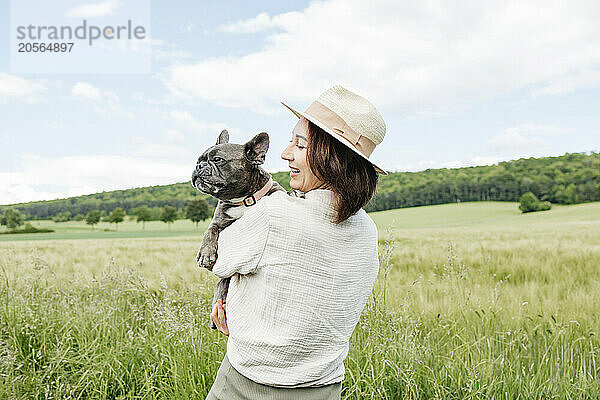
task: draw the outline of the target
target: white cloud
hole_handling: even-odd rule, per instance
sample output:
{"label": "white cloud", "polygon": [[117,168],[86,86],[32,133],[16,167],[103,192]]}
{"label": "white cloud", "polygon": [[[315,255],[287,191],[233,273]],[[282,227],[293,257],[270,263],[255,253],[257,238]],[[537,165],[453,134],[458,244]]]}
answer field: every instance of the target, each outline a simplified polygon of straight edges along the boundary
{"label": "white cloud", "polygon": [[[6,177],[2,176],[3,180],[0,181],[0,204],[3,205],[12,204],[30,201],[43,200],[68,197],[65,192],[56,193],[36,190],[29,185],[22,183],[8,181]],[[0,176],[5,175],[0,172]]]}
{"label": "white cloud", "polygon": [[167,142],[165,143],[144,143],[133,148],[128,152],[132,157],[147,160],[151,160],[152,162],[175,163],[181,162],[188,159],[188,163],[195,162],[197,155],[193,153],[187,148],[177,144]]}
{"label": "white cloud", "polygon": [[180,128],[188,130],[196,133],[201,134],[207,129],[207,124],[194,118],[189,112],[183,111],[171,111],[169,114],[170,119]]}
{"label": "white cloud", "polygon": [[493,137],[487,142],[487,147],[492,151],[496,153],[529,153],[533,152],[537,153],[541,149],[546,148],[546,141],[542,138],[547,137],[561,135],[569,132],[569,130],[553,126],[544,126],[527,123],[508,128],[503,132]]}
{"label": "white cloud", "polygon": [[508,129],[507,131],[490,139],[487,144],[490,149],[495,152],[511,152],[528,151],[543,146],[543,142],[538,138],[527,137],[517,130]]}
{"label": "white cloud", "polygon": [[130,138],[130,142],[133,144],[141,144],[145,142],[144,137],[139,135],[135,135],[131,137]]}
{"label": "white cloud", "polygon": [[200,98],[222,106],[243,107],[266,113],[282,110],[278,101],[287,99],[302,108],[323,90],[335,83],[340,83],[370,99],[386,114],[423,114],[443,112],[458,106],[521,90],[537,96],[599,85],[600,41],[600,3],[589,0],[573,4],[556,1],[533,3],[519,1],[451,3],[442,1],[422,2],[333,0],[324,2],[311,2],[304,11],[271,16],[264,14],[217,28],[219,32],[250,33],[278,27],[269,33],[261,49],[242,56],[227,56],[206,58],[196,63],[182,63],[168,67],[164,80],[171,93],[184,98]]}
{"label": "white cloud", "polygon": [[72,92],[75,96],[92,100],[98,100],[102,97],[99,89],[95,87],[90,84],[83,82],[79,82],[72,87]]}
{"label": "white cloud", "polygon": [[[535,97],[546,95],[553,95],[565,93],[570,93],[580,88],[591,87],[595,86],[600,80],[600,70],[588,70],[578,71],[570,75],[566,75],[544,85],[539,88],[532,91],[532,96]],[[595,50],[600,53],[600,48]]]}
{"label": "white cloud", "polygon": [[108,90],[102,90],[86,82],[78,82],[73,87],[71,93],[77,98],[85,101],[91,103],[93,112],[98,115],[103,117],[112,118],[116,116],[121,116],[133,121],[137,120],[136,115],[130,111],[119,105],[116,104],[120,102],[119,96],[115,92]]}
{"label": "white cloud", "polygon": [[205,134],[214,134],[215,138],[223,129],[227,129],[230,133],[237,132],[237,129],[229,127],[226,124],[218,122],[214,123],[209,123],[196,119],[187,111],[172,110],[168,115],[169,119],[179,128],[195,133],[199,135]]}
{"label": "white cloud", "polygon": [[113,118],[117,116],[125,117],[131,121],[137,121],[137,116],[132,112],[118,105],[113,102],[109,102],[109,103],[102,105],[95,106],[93,109],[94,113],[105,118]]}
{"label": "white cloud", "polygon": [[[112,190],[185,181],[189,179],[195,160],[191,153],[178,160],[157,160],[152,157],[141,157],[141,152],[149,153],[147,148],[139,153],[128,156],[92,155],[86,156],[50,157],[28,154],[21,155],[21,166],[17,172],[0,172],[0,204],[66,197],[99,192],[103,190]],[[174,149],[161,147],[160,154],[172,153]],[[172,158],[182,156],[174,153]],[[49,187],[56,188],[53,190],[46,189]]]}
{"label": "white cloud", "polygon": [[100,17],[108,15],[112,15],[119,6],[119,1],[114,0],[110,0],[97,3],[90,3],[81,5],[68,10],[67,15],[68,17],[81,18],[87,18]]}
{"label": "white cloud", "polygon": [[255,33],[259,31],[267,28],[273,26],[272,18],[265,12],[259,14],[255,17],[251,19],[246,20],[242,20],[234,23],[223,25],[217,27],[217,32],[236,33]]}
{"label": "white cloud", "polygon": [[216,32],[239,34],[257,33],[257,32],[272,28],[284,28],[302,20],[302,14],[299,12],[290,12],[270,17],[268,13],[264,12],[251,19],[238,21],[234,23],[222,25],[216,28]]}
{"label": "white cloud", "polygon": [[127,54],[134,53],[144,56],[150,57],[154,61],[167,61],[171,62],[179,61],[183,61],[194,58],[192,54],[186,51],[180,49],[174,44],[161,39],[157,39],[146,36],[145,38],[137,40],[132,40],[105,42],[100,42],[94,45],[106,50],[113,52],[118,52]]}
{"label": "white cloud", "polygon": [[110,101],[118,101],[119,99],[115,93],[111,91],[103,91],[92,85],[88,83],[84,82],[78,82],[73,86],[72,90],[72,94],[76,97],[88,100],[97,101],[103,100],[103,102]]}
{"label": "white cloud", "polygon": [[43,95],[47,92],[47,88],[44,83],[38,80],[30,80],[6,73],[0,71],[0,103],[6,102],[9,99],[17,99],[29,103],[33,103],[39,101],[42,95]]}
{"label": "white cloud", "polygon": [[185,136],[180,132],[174,129],[167,129],[164,134],[164,138],[165,142],[170,143],[181,143],[185,140]]}

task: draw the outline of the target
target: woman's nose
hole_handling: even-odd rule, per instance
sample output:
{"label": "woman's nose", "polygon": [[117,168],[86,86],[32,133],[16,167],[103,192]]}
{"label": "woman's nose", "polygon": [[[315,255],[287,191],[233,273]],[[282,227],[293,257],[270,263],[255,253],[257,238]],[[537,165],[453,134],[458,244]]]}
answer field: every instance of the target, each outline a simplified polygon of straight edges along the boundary
{"label": "woman's nose", "polygon": [[290,146],[291,148],[292,144],[289,144],[284,150],[281,155],[281,158],[288,161],[292,161],[293,160],[293,156],[291,151],[290,150]]}

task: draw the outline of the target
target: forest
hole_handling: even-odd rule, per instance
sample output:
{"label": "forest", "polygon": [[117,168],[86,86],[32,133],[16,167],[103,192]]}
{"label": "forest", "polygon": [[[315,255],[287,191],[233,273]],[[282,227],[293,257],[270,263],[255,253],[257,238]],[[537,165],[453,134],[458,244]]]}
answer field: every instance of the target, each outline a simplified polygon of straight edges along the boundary
{"label": "forest", "polygon": [[[531,192],[540,200],[558,204],[571,204],[595,201],[600,201],[600,152],[570,153],[555,157],[531,158],[501,162],[495,165],[445,169],[429,169],[418,172],[396,172],[380,177],[376,195],[366,207],[367,212],[417,206],[472,201],[518,201],[522,193]],[[173,184],[112,191],[64,199],[41,201],[2,206],[3,209],[12,208],[19,210],[27,220],[49,219],[67,211],[72,217],[83,216],[93,210],[99,210],[102,215],[106,215],[119,206],[129,215],[139,206],[149,206],[157,215],[166,204],[182,212],[190,199],[205,198],[213,208],[217,200],[196,190],[187,182]],[[278,172],[273,174],[273,178],[289,190],[289,176],[287,172]]]}
{"label": "forest", "polygon": [[404,172],[391,174],[380,179],[376,196],[367,207],[367,211],[375,211],[407,207],[448,203],[460,201],[518,201],[521,195],[531,191],[539,200],[559,204],[572,204],[595,201],[600,201],[600,152],[586,153],[568,153],[563,156],[521,159],[503,162],[494,165],[447,169],[430,169],[418,172]]}

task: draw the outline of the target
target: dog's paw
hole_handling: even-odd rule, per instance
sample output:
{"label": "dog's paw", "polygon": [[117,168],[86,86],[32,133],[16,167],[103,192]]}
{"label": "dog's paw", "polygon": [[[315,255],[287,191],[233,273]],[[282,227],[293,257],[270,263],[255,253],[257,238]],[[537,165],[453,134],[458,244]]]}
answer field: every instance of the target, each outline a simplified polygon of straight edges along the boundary
{"label": "dog's paw", "polygon": [[198,266],[202,268],[205,268],[211,271],[217,259],[217,250],[216,246],[202,246],[198,252],[196,259]]}
{"label": "dog's paw", "polygon": [[305,197],[305,193],[299,190],[293,189],[289,191],[287,191],[287,193],[288,195],[293,197],[302,198],[304,199]]}

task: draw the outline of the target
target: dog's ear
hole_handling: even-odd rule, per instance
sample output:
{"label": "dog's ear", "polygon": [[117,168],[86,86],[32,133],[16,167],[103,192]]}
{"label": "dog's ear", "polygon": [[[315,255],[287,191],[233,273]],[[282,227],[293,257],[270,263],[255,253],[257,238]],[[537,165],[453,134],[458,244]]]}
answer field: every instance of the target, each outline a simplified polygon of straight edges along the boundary
{"label": "dog's ear", "polygon": [[269,146],[269,137],[266,132],[262,132],[258,134],[245,144],[244,153],[247,159],[252,163],[256,165],[263,164],[265,160],[265,156]]}
{"label": "dog's ear", "polygon": [[229,135],[227,130],[222,130],[222,131],[218,137],[216,144],[217,145],[230,142],[229,141]]}

